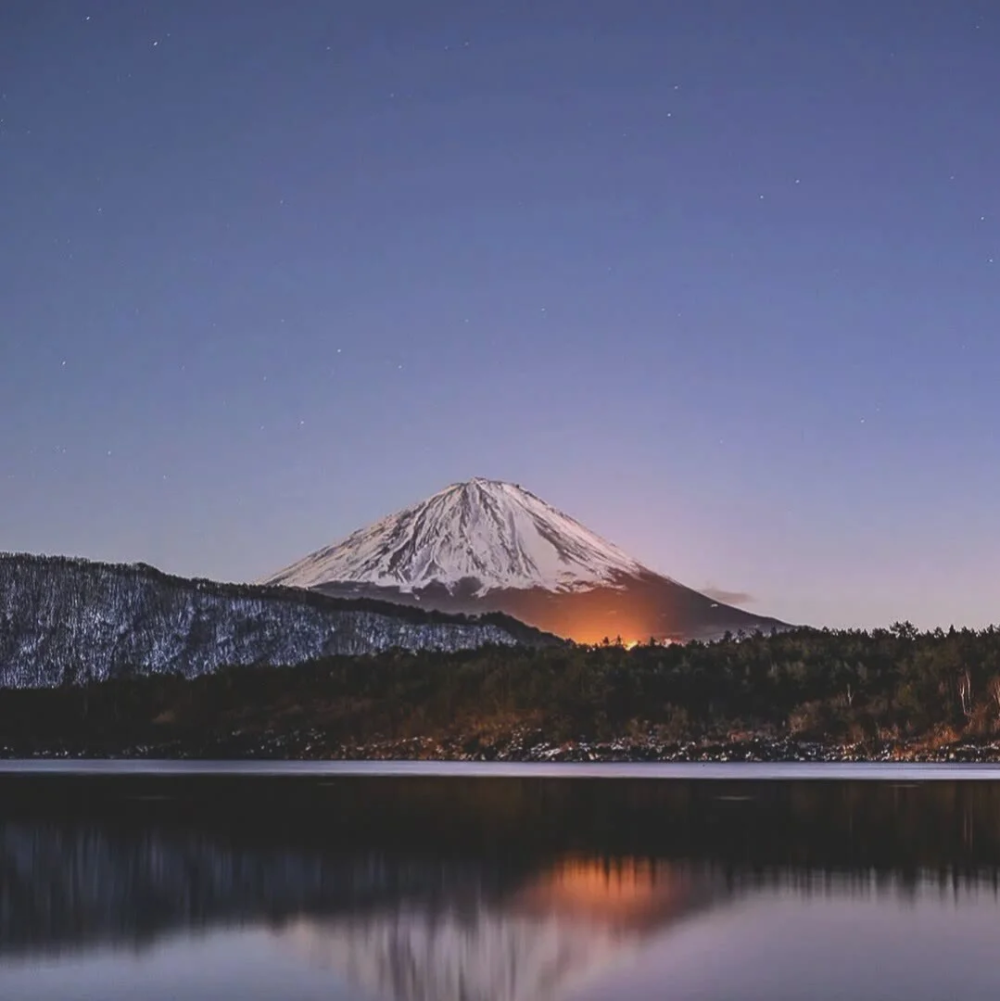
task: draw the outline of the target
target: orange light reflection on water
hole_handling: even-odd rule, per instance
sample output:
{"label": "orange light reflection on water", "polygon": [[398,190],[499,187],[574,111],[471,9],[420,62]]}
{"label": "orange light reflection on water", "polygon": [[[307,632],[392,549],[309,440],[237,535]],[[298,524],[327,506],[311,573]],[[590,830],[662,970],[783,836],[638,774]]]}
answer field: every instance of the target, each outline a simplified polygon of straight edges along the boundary
{"label": "orange light reflection on water", "polygon": [[636,920],[682,907],[690,899],[692,887],[690,878],[666,864],[635,858],[623,858],[612,860],[577,858],[567,858],[535,879],[522,893],[522,902],[532,908],[572,912],[578,916],[616,920]]}

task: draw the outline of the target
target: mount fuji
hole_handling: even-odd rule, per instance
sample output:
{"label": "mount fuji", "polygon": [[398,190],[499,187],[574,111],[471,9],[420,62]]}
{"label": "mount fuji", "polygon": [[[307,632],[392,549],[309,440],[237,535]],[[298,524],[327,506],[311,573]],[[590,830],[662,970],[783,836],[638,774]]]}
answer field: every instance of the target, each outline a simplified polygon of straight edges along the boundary
{"label": "mount fuji", "polygon": [[504,612],[545,631],[590,644],[617,637],[625,642],[709,640],[731,632],[789,628],[786,624],[716,601],[653,570],[517,484],[477,478],[447,487],[425,501],[388,516],[304,558],[262,581],[267,584],[311,589],[339,597],[368,597],[443,611],[471,613]]}

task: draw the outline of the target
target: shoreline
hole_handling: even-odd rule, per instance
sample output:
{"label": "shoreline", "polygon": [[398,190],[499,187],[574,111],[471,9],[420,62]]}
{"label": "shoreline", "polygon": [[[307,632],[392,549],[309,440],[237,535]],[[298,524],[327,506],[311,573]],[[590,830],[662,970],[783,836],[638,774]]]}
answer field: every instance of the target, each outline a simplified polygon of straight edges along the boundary
{"label": "shoreline", "polygon": [[1000,741],[982,742],[960,741],[935,747],[897,743],[847,745],[789,739],[709,740],[670,743],[624,738],[610,741],[524,742],[515,738],[472,749],[467,741],[419,737],[370,741],[360,745],[330,745],[310,733],[238,733],[207,741],[139,741],[114,744],[99,742],[0,742],[0,760],[99,760],[351,762],[438,762],[488,764],[731,764],[750,763],[865,764],[927,764],[1000,763]]}

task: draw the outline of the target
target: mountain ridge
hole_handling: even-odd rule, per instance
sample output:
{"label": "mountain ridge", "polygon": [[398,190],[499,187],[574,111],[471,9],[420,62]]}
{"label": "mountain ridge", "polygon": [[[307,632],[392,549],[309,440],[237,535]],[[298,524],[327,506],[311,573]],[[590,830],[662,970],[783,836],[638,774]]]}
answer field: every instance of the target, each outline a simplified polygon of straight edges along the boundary
{"label": "mountain ridge", "polygon": [[289,665],[332,655],[373,653],[393,648],[457,650],[492,644],[559,643],[507,616],[457,617],[428,609],[407,607],[359,596],[350,601],[308,591],[173,577],[145,564],[107,564],[71,557],[0,554],[0,687],[44,687],[140,674],[178,673],[190,678],[228,666]]}

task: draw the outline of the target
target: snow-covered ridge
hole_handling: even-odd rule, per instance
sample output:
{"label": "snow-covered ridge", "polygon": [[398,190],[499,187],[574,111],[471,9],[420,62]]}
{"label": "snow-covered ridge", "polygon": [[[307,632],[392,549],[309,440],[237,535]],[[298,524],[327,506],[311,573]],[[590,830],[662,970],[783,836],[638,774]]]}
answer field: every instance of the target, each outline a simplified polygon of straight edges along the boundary
{"label": "snow-covered ridge", "polygon": [[452,485],[424,501],[382,519],[335,544],[315,552],[263,581],[270,584],[309,588],[333,582],[363,583],[414,591],[432,584],[452,586],[469,579],[476,581],[479,595],[492,590],[540,588],[553,591],[585,590],[602,585],[614,585],[620,576],[652,572],[608,541],[516,484],[478,478]]}
{"label": "snow-covered ridge", "polygon": [[343,602],[314,595],[171,577],[148,567],[99,564],[79,560],[0,554],[0,687],[53,687],[64,683],[103,680],[129,674],[179,673],[189,678],[228,666],[264,664],[280,666],[328,656],[371,654],[394,648],[413,650],[461,650],[488,644],[515,645],[525,636],[520,624],[454,619],[390,605]]}

